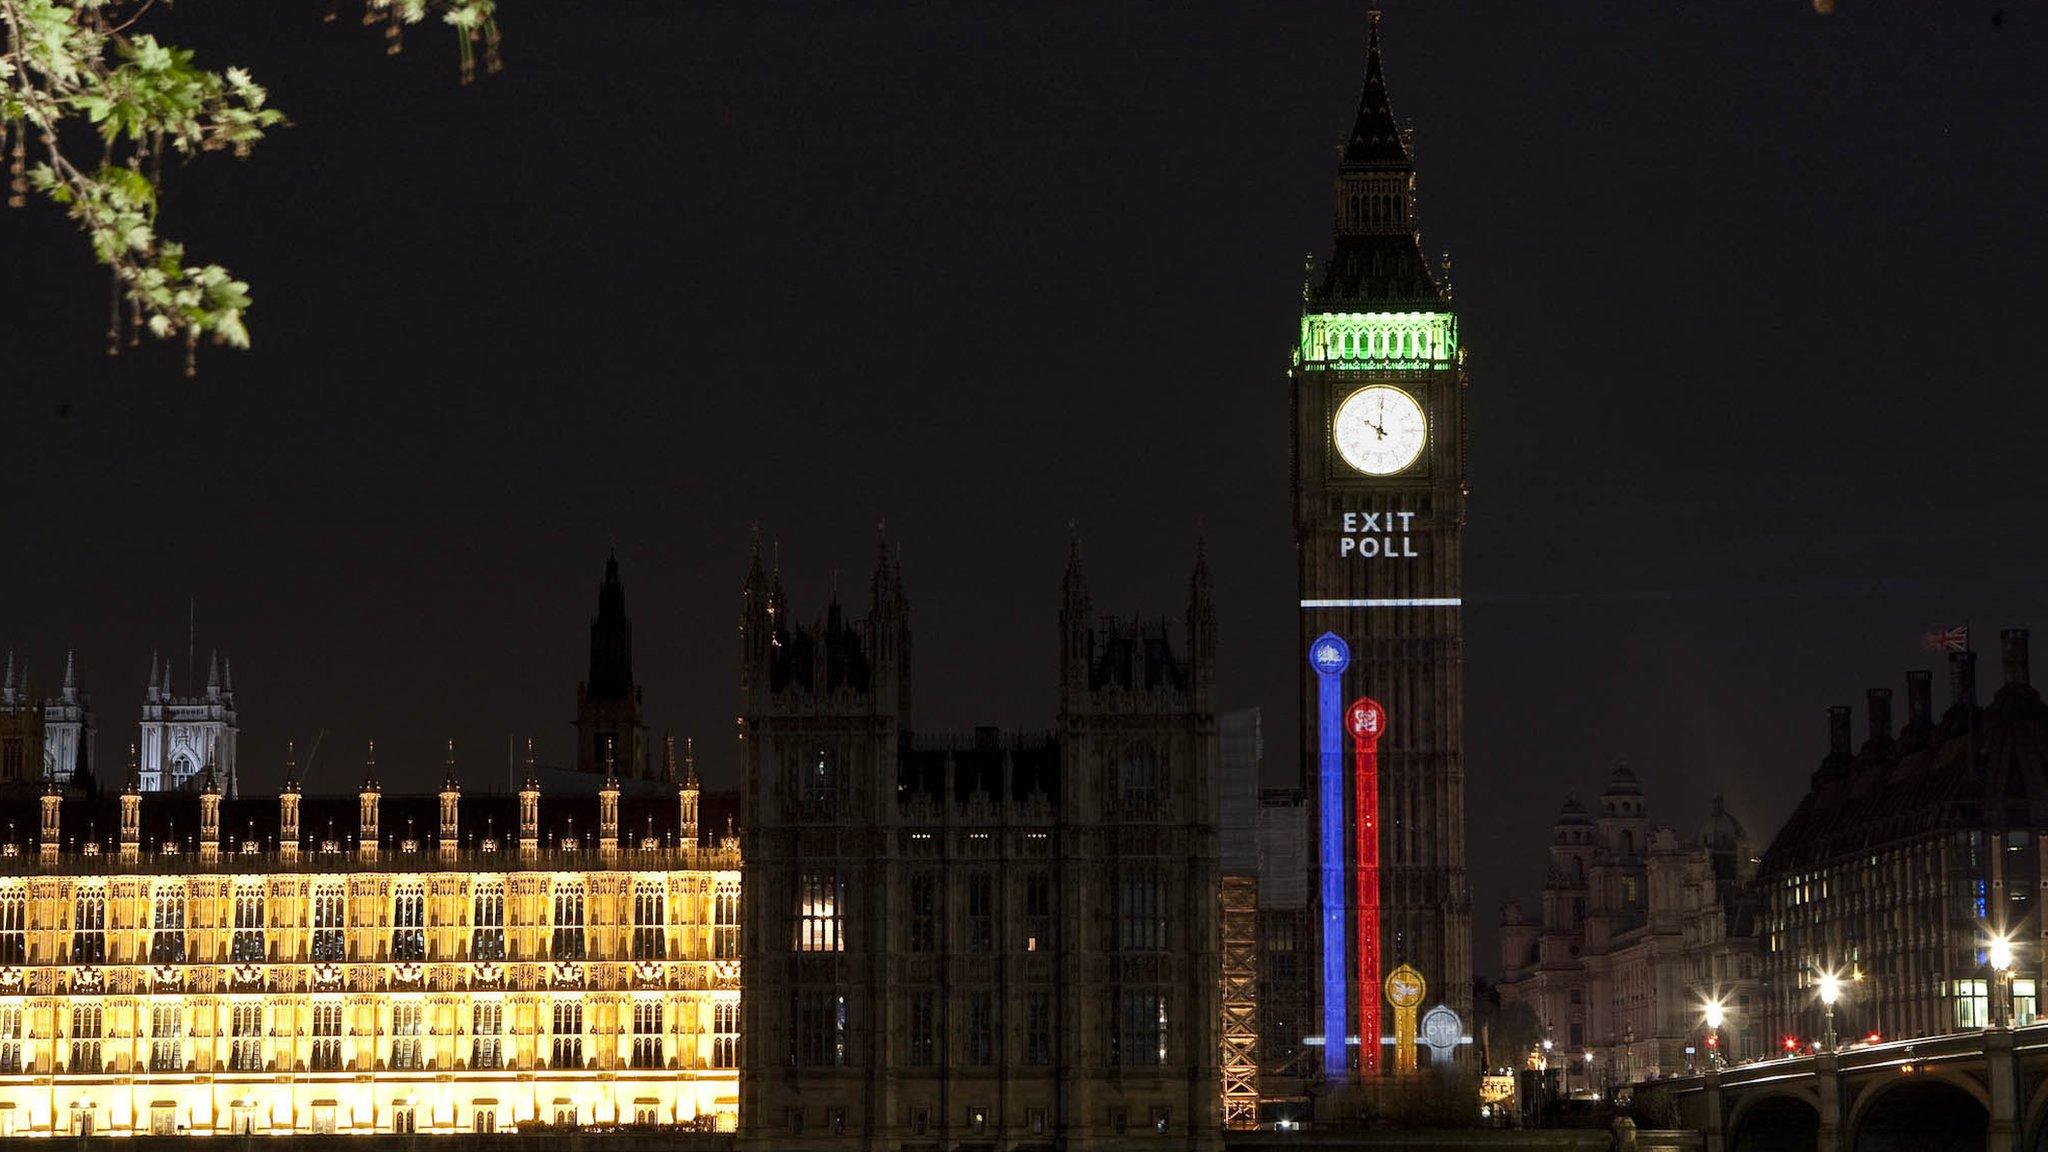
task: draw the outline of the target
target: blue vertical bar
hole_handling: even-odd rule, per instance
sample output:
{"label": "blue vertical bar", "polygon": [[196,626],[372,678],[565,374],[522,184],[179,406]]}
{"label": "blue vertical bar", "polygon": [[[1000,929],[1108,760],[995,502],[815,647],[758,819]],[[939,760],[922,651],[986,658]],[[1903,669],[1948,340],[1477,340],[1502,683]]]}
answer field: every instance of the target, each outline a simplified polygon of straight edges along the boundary
{"label": "blue vertical bar", "polygon": [[1323,1055],[1326,1078],[1348,1077],[1347,1024],[1348,1019],[1345,881],[1345,814],[1341,677],[1351,660],[1347,642],[1333,633],[1325,633],[1311,645],[1309,660],[1318,677],[1319,819],[1320,904],[1322,917],[1323,1003]]}

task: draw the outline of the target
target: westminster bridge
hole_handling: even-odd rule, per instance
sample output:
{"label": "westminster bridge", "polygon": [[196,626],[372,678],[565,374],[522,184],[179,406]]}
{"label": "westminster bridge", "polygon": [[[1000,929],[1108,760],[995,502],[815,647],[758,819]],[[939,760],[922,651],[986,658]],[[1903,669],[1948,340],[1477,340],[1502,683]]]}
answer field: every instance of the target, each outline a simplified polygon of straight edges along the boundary
{"label": "westminster bridge", "polygon": [[1840,1051],[1746,1063],[1701,1075],[1637,1085],[1637,1097],[1668,1094],[1685,1126],[1703,1134],[1703,1152],[1977,1152],[2048,1152],[2048,1023],[1857,1046]]}

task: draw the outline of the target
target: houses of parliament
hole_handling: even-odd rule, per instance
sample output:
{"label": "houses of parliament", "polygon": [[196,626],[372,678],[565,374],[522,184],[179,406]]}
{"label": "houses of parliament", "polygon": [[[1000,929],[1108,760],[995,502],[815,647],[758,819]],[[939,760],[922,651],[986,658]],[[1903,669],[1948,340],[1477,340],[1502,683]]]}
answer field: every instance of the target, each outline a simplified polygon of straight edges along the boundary
{"label": "houses of parliament", "polygon": [[[1347,808],[1333,735],[1295,802],[1290,864],[1249,848],[1259,796],[1257,714],[1219,711],[1216,597],[1204,548],[1190,550],[1182,609],[1160,617],[1100,615],[1078,546],[1047,572],[1045,619],[1057,632],[1057,712],[1036,730],[933,731],[914,720],[910,594],[885,539],[863,598],[800,619],[757,547],[741,588],[735,793],[705,792],[689,749],[650,740],[618,561],[605,564],[567,759],[499,792],[465,790],[454,761],[393,774],[443,784],[422,794],[385,793],[373,745],[353,793],[305,793],[290,759],[277,795],[243,794],[233,668],[188,657],[183,685],[155,658],[125,765],[96,758],[92,702],[69,659],[58,695],[40,698],[10,656],[0,701],[0,788],[21,815],[0,837],[0,1136],[236,1137],[659,1133],[661,1146],[697,1141],[758,1150],[1220,1148],[1224,1129],[1256,1127],[1275,1104],[1316,1116],[1318,1087],[1378,1075],[1378,956],[1432,982],[1450,1026],[1429,1033],[1439,1071],[1457,1066],[1467,970],[1457,580],[1464,458],[1455,324],[1411,234],[1413,165],[1387,107],[1375,33],[1358,115],[1337,172],[1336,250],[1327,284],[1307,297],[1293,369],[1295,511],[1305,633],[1342,630],[1357,648],[1349,682],[1319,665],[1315,684],[1387,696],[1387,901],[1376,894],[1375,811]],[[1330,526],[1393,501],[1413,538],[1366,567]],[[1360,437],[1397,432],[1383,404],[1345,425],[1327,412],[1355,388],[1420,404],[1399,461]],[[1398,1027],[1393,1070],[1413,1078],[1415,1038]],[[1222,824],[1241,831],[1225,877]]]}

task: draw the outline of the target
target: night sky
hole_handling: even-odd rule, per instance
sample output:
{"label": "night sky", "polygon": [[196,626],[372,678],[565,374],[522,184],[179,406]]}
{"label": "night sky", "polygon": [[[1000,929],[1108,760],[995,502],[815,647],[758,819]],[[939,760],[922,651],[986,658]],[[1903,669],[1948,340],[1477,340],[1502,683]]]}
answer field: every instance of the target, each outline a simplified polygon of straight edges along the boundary
{"label": "night sky", "polygon": [[[125,757],[152,647],[185,659],[188,603],[196,598],[200,677],[209,648],[231,655],[242,710],[244,790],[275,785],[286,739],[323,737],[308,787],[352,788],[373,737],[387,789],[426,787],[453,736],[472,784],[502,783],[508,734],[564,760],[605,551],[620,555],[652,727],[695,735],[711,785],[734,784],[738,596],[752,523],[777,540],[796,614],[820,613],[833,580],[863,603],[880,518],[901,548],[914,619],[918,726],[1050,726],[1055,708],[1055,613],[1070,520],[1077,523],[1100,610],[1180,616],[1197,533],[1206,527],[1222,609],[1224,702],[1266,708],[1271,781],[1294,777],[1294,574],[1287,501],[1287,366],[1304,254],[1328,250],[1331,174],[1363,72],[1364,4],[871,5],[503,0],[506,71],[465,89],[448,33],[422,27],[388,60],[379,33],[306,4],[182,3],[157,29],[215,65],[247,64],[294,120],[243,163],[215,156],[172,175],[162,227],[254,283],[253,352],[208,351],[190,382],[170,349],[103,358],[105,279],[54,207],[0,213],[0,634],[49,688],[75,645],[95,707],[103,774]],[[1762,847],[1825,750],[1825,708],[1879,684],[1901,688],[1931,626],[1973,623],[1994,685],[1997,627],[2036,623],[2048,541],[2040,531],[2041,328],[2048,268],[2047,13],[2039,4],[1765,3],[1429,3],[1387,3],[1386,58],[1396,114],[1417,126],[1425,248],[1449,253],[1471,367],[1471,517],[1466,542],[1469,822],[1480,970],[1496,968],[1492,927],[1503,899],[1534,895],[1551,817],[1567,790],[1592,799],[1618,760],[1643,775],[1655,818],[1692,830],[1719,789]]]}

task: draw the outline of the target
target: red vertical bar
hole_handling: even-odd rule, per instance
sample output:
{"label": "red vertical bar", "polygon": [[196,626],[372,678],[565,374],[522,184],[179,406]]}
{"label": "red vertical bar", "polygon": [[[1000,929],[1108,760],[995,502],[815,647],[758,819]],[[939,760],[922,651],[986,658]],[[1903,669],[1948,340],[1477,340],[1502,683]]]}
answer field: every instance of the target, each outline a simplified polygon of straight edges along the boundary
{"label": "red vertical bar", "polygon": [[1377,742],[1384,729],[1384,712],[1376,702],[1363,697],[1352,705],[1347,718],[1354,740],[1354,805],[1356,898],[1355,911],[1359,999],[1358,1020],[1361,1077],[1377,1077],[1381,1063],[1380,963],[1378,914],[1380,906],[1377,774]]}

